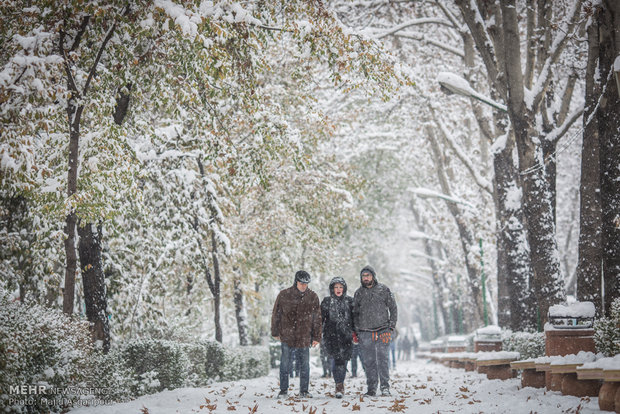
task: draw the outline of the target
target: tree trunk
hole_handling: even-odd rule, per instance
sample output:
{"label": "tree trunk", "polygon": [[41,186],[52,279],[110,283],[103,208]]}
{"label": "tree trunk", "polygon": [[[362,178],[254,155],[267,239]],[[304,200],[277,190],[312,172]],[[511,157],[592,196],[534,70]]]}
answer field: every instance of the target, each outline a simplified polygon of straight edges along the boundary
{"label": "tree trunk", "polygon": [[[468,276],[467,283],[471,299],[473,300],[472,324],[475,326],[481,326],[483,319],[483,300],[481,290],[480,280],[478,276],[478,268],[472,261],[471,255],[469,253],[471,247],[476,246],[475,239],[469,227],[458,206],[453,203],[448,201],[446,204],[456,223],[459,234]],[[448,180],[445,174],[445,167],[440,147],[434,134],[433,128],[429,126],[425,129],[429,137],[439,180],[443,193],[450,195],[451,193]]]}
{"label": "tree trunk", "polygon": [[555,235],[555,221],[553,215],[551,191],[546,175],[544,165],[539,162],[542,158],[541,149],[531,142],[530,134],[534,135],[516,113],[511,113],[519,150],[519,164],[522,175],[524,202],[524,211],[528,226],[528,242],[530,246],[530,255],[534,277],[534,287],[541,327],[547,320],[547,314],[550,306],[563,302],[565,298],[563,283],[561,276],[557,243]]}
{"label": "tree trunk", "polygon": [[536,142],[543,142],[546,138],[535,129],[535,115],[536,107],[528,107],[525,103],[524,79],[521,66],[520,42],[517,11],[515,0],[508,0],[501,3],[504,44],[504,57],[503,62],[507,83],[508,111],[515,137],[519,158],[519,168],[521,175],[523,194],[523,205],[526,222],[532,268],[534,273],[534,285],[541,327],[547,319],[548,308],[565,300],[565,296],[557,246],[552,188],[550,185],[544,163],[542,146]]}
{"label": "tree trunk", "polygon": [[[435,256],[431,243],[431,240],[426,239],[422,240],[427,258],[427,262],[432,270],[433,288],[433,293],[436,298],[436,306],[439,308],[443,324],[437,324],[446,327],[448,322],[448,313],[443,302],[443,291],[448,287],[441,283],[439,275],[439,270],[434,260],[430,259]],[[415,219],[418,228],[421,232],[426,233],[427,229],[426,225],[412,201],[410,207]],[[440,332],[439,335],[445,334],[447,332]]]}
{"label": "tree trunk", "polygon": [[[77,270],[76,240],[75,242],[77,217],[72,208],[71,211],[66,217],[64,230],[65,234],[65,241],[64,241],[66,261],[64,290],[63,293],[63,312],[68,315],[72,315],[74,306],[75,288],[75,278]],[[67,111],[69,120],[70,134],[68,172],[67,197],[70,198],[74,195],[77,189],[78,159],[79,139],[80,133],[79,129],[81,113],[81,107],[77,111],[70,99]]]}
{"label": "tree trunk", "polygon": [[602,220],[603,268],[603,272],[605,291],[605,313],[609,314],[612,300],[620,296],[620,101],[618,87],[615,81],[613,71],[614,60],[620,55],[620,5],[617,1],[605,0],[602,5],[599,21],[599,72],[604,91],[597,114],[599,126],[599,131],[601,162],[601,198]]}
{"label": "tree trunk", "polygon": [[246,313],[244,307],[243,296],[243,292],[241,288],[241,281],[238,277],[234,281],[234,298],[235,314],[237,323],[239,338],[239,344],[242,346],[248,345],[248,333],[247,318]]}
{"label": "tree trunk", "polygon": [[554,226],[557,226],[556,219],[556,205],[557,195],[556,186],[557,172],[556,151],[557,143],[544,139],[541,144],[542,151],[545,168],[545,176],[548,182],[549,194],[551,206],[553,222],[554,222]]}
{"label": "tree trunk", "polygon": [[502,288],[500,282],[500,274],[504,273],[505,289],[505,296],[498,297],[498,308],[508,308],[508,321],[499,321],[500,326],[510,327],[513,331],[520,331],[535,328],[535,312],[536,304],[531,283],[533,278],[523,214],[520,201],[516,206],[514,197],[521,190],[518,186],[518,172],[514,165],[512,153],[513,145],[507,145],[503,150],[495,153],[494,160],[494,185],[496,193],[497,207],[498,263],[500,254],[504,256],[505,264],[504,269],[498,267],[498,289],[501,296]]}
{"label": "tree trunk", "polygon": [[84,298],[87,318],[91,324],[91,331],[95,341],[102,341],[103,350],[107,353],[110,347],[110,333],[109,324],[107,316],[107,301],[105,281],[102,265],[101,245],[102,229],[100,224],[97,228],[93,223],[88,223],[84,226],[78,226],[79,242],[79,253],[84,292]]}
{"label": "tree trunk", "polygon": [[588,30],[588,61],[586,70],[585,107],[583,118],[584,131],[583,136],[581,161],[580,198],[580,229],[578,251],[577,280],[577,300],[594,302],[598,314],[602,313],[603,308],[601,286],[602,264],[601,223],[601,201],[600,186],[601,182],[600,169],[601,165],[598,123],[598,119],[594,114],[601,93],[600,84],[595,78],[599,56],[599,38],[598,19],[593,18]]}
{"label": "tree trunk", "polygon": [[216,239],[215,236],[215,232],[212,228],[211,232],[212,252],[213,268],[214,270],[213,287],[212,291],[214,299],[214,315],[215,335],[216,341],[221,343],[223,339],[222,334],[220,310],[221,310],[221,294],[220,285],[221,279],[218,256]]}

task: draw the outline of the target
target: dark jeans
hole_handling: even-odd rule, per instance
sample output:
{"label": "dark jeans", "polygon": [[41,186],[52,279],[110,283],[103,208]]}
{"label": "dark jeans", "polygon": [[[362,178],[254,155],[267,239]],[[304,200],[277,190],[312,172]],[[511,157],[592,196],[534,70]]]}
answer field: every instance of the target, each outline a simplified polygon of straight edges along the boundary
{"label": "dark jeans", "polygon": [[300,392],[308,392],[309,384],[309,348],[291,348],[285,343],[281,343],[280,377],[280,391],[288,391],[289,383],[289,376],[290,368],[294,358],[295,358],[296,364],[300,379]]}
{"label": "dark jeans", "polygon": [[356,377],[357,375],[358,365],[357,361],[359,357],[363,369],[363,360],[360,352],[360,348],[359,343],[357,344],[353,344],[352,353],[351,364],[351,368],[352,376]]}
{"label": "dark jeans", "polygon": [[367,380],[368,391],[376,391],[378,383],[380,382],[381,389],[389,389],[389,352],[390,348],[389,343],[384,343],[378,336],[378,332],[359,332],[358,336],[363,364]]}
{"label": "dark jeans", "polygon": [[290,368],[289,372],[290,378],[298,377],[299,375],[299,367],[296,361],[296,359],[295,354],[296,356],[295,348],[291,348],[291,355],[290,360],[291,358]]}
{"label": "dark jeans", "polygon": [[334,380],[336,384],[344,382],[346,376],[346,372],[347,360],[338,360],[331,358],[331,366]]}

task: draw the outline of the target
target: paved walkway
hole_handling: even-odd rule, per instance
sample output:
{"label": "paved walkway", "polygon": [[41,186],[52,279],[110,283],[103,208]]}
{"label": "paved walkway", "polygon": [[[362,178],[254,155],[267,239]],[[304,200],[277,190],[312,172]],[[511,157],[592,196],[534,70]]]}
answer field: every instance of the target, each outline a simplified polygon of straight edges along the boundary
{"label": "paved walkway", "polygon": [[303,400],[297,398],[299,382],[296,377],[292,382],[291,398],[284,400],[277,400],[278,387],[277,370],[272,370],[269,376],[257,379],[213,384],[205,388],[184,388],[142,397],[132,402],[108,406],[75,409],[71,413],[83,413],[120,414],[146,412],[151,414],[188,413],[263,413],[267,414],[288,413],[326,414],[339,413],[442,413],[590,413],[599,412],[597,398],[580,398],[564,396],[557,392],[547,392],[541,389],[521,388],[519,380],[488,380],[483,374],[450,368],[420,360],[402,362],[392,373],[392,397],[364,398],[365,378],[347,378],[345,398],[339,400],[332,397],[333,380],[320,378],[313,372],[310,391],[315,398]]}

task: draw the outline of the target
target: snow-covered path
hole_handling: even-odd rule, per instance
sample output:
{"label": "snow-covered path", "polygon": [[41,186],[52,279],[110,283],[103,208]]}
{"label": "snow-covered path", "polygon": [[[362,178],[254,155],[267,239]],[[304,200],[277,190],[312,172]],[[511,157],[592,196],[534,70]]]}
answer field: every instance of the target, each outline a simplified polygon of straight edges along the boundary
{"label": "snow-covered path", "polygon": [[188,413],[298,413],[321,414],[358,412],[363,413],[525,413],[588,413],[599,412],[597,398],[576,398],[532,388],[521,388],[519,380],[515,379],[505,381],[489,380],[482,374],[449,368],[422,360],[401,363],[392,374],[392,397],[360,398],[365,390],[365,377],[346,378],[346,396],[341,401],[332,397],[333,380],[318,377],[318,371],[312,373],[310,392],[315,398],[301,400],[297,398],[299,382],[297,378],[292,381],[293,387],[288,400],[277,400],[278,386],[277,371],[273,369],[267,377],[249,380],[215,383],[205,388],[183,388],[142,397],[128,403],[97,407],[83,407],[72,410],[72,414],[87,413],[123,414],[147,412],[151,414]]}

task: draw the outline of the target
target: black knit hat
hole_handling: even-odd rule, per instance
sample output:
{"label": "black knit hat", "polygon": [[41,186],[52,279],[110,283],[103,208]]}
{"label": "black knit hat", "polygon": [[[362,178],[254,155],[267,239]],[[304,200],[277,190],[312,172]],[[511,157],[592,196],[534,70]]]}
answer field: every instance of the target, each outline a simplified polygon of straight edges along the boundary
{"label": "black knit hat", "polygon": [[309,273],[303,270],[300,270],[296,272],[295,277],[295,282],[299,282],[307,284],[311,282],[311,277]]}

